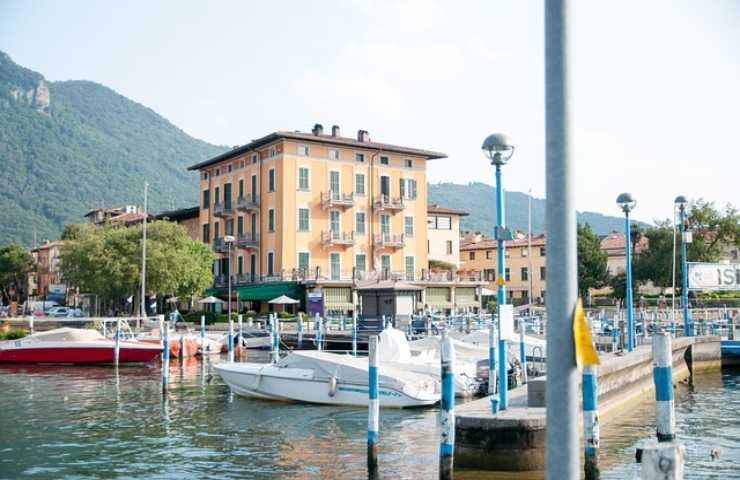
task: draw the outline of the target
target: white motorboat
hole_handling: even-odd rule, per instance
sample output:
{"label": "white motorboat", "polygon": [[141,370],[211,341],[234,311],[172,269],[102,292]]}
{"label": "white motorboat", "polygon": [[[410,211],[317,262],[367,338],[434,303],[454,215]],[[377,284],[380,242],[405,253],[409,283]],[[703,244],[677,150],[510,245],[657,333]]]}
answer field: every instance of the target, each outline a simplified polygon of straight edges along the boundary
{"label": "white motorboat", "polygon": [[[270,331],[259,329],[247,329],[242,331],[241,338],[237,341],[240,341],[243,348],[252,349],[269,349],[271,346],[271,340]],[[238,332],[236,337],[239,338]]]}
{"label": "white motorboat", "polygon": [[[273,400],[294,401],[333,405],[368,406],[368,359],[317,351],[298,351],[290,353],[275,364],[237,363],[216,364],[214,367],[226,383],[239,395]],[[402,408],[432,405],[440,399],[439,383],[432,376],[405,371],[382,363],[379,369],[379,396],[380,406]]]}
{"label": "white motorboat", "polygon": [[198,343],[198,354],[202,356],[207,355],[220,354],[225,343],[226,339],[226,335],[222,334],[205,334],[202,340],[199,336]]}

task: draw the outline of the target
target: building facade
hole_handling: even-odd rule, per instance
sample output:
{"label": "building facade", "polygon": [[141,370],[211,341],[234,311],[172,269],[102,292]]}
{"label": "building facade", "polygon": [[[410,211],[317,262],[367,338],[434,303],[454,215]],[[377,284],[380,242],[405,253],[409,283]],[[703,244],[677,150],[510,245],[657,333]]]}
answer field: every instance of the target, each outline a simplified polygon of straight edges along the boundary
{"label": "building facade", "polygon": [[170,211],[166,211],[153,216],[153,220],[168,220],[179,224],[185,227],[191,239],[198,241],[201,241],[200,218],[200,208],[196,206],[192,207]]}
{"label": "building facade", "polygon": [[64,242],[60,240],[48,241],[30,251],[36,263],[36,272],[29,276],[29,295],[41,300],[52,300],[60,303],[64,303],[66,298],[66,287],[63,283],[59,270],[60,260],[60,251]]}
{"label": "building facade", "polygon": [[442,262],[453,265],[457,269],[460,265],[460,217],[469,215],[467,212],[446,208],[435,204],[429,206],[427,210],[427,240],[428,244],[427,251],[429,262],[435,261]]}

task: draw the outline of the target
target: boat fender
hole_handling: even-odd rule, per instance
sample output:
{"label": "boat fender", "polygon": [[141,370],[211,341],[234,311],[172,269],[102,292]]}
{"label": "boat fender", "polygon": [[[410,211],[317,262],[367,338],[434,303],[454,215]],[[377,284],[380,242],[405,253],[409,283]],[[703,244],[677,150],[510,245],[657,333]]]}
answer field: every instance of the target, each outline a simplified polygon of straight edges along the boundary
{"label": "boat fender", "polygon": [[333,398],[336,394],[337,388],[337,380],[335,376],[331,376],[329,380],[329,396]]}

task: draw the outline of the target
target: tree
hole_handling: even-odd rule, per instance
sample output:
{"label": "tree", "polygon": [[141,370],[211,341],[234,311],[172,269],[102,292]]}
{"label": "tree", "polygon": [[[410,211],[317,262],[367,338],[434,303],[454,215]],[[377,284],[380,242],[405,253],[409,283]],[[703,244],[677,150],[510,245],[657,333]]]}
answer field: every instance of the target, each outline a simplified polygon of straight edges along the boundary
{"label": "tree", "polygon": [[65,225],[61,236],[61,240],[77,240],[83,235],[84,235],[91,226],[92,225],[86,224],[68,224]]}
{"label": "tree", "polygon": [[[61,273],[67,281],[84,291],[97,294],[104,300],[114,300],[134,296],[134,307],[137,312],[140,302],[142,248],[142,224],[123,228],[105,227],[81,229],[78,239],[66,242],[61,251]],[[185,295],[190,296],[198,294],[210,285],[212,280],[211,269],[213,254],[207,245],[190,239],[185,228],[172,222],[158,221],[147,225],[147,264],[146,287],[148,293]]]}
{"label": "tree", "polygon": [[[637,283],[646,283],[651,280],[656,287],[668,287],[672,286],[673,250],[673,228],[669,221],[658,222],[656,227],[645,230],[643,234],[647,241],[647,247],[637,254],[634,263],[634,277]],[[677,248],[676,264],[678,264],[678,256],[681,251]]]}
{"label": "tree", "polygon": [[578,224],[577,229],[578,276],[578,285],[580,297],[586,298],[589,289],[594,288],[600,288],[606,285],[609,278],[607,266],[607,254],[600,249],[600,241],[597,235],[593,231],[587,222],[586,224]]}
{"label": "tree", "polygon": [[28,275],[35,269],[35,263],[32,255],[22,246],[15,244],[11,244],[0,247],[0,285],[2,295],[6,303],[10,303],[11,300],[19,300],[25,292],[27,284]]}

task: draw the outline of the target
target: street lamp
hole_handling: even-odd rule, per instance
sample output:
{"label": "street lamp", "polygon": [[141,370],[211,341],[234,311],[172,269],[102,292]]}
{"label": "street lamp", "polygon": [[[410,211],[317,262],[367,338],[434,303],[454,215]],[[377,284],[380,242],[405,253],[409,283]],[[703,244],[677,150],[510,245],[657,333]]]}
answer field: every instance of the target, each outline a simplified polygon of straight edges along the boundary
{"label": "street lamp", "polygon": [[[486,156],[495,167],[496,189],[496,209],[497,223],[494,235],[497,242],[497,300],[499,324],[499,386],[500,398],[499,407],[503,410],[507,408],[508,404],[507,363],[507,351],[504,340],[501,336],[501,305],[506,304],[505,291],[505,248],[504,244],[505,234],[503,207],[504,202],[501,175],[501,167],[506,164],[513,155],[514,149],[506,135],[499,133],[495,133],[487,136],[482,145],[482,149]],[[491,352],[491,356],[495,358],[495,354]]]}
{"label": "street lamp", "polygon": [[617,198],[616,202],[625,214],[625,242],[626,264],[626,293],[627,329],[627,351],[630,352],[633,350],[633,330],[634,326],[633,321],[632,288],[631,250],[630,226],[629,213],[636,207],[636,201],[630,193],[622,193]]}
{"label": "street lamp", "polygon": [[687,248],[686,246],[688,233],[687,218],[687,212],[688,202],[685,196],[680,195],[675,198],[674,203],[675,207],[679,209],[680,219],[681,245],[682,291],[681,300],[683,309],[684,331],[684,336],[692,336],[691,321],[690,322],[688,303],[688,283],[687,260]]}
{"label": "street lamp", "polygon": [[231,271],[232,258],[231,251],[231,247],[236,238],[232,235],[225,235],[222,240],[227,244],[228,258],[227,279],[228,293],[228,308],[229,342],[228,347],[229,361],[234,362],[233,335],[232,306],[232,296],[231,292],[232,288]]}

